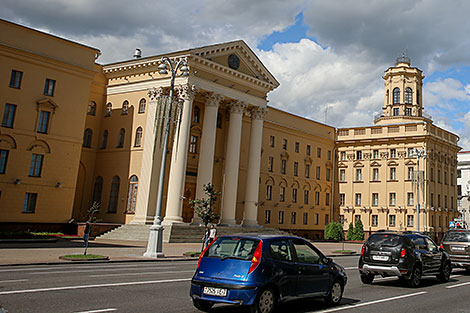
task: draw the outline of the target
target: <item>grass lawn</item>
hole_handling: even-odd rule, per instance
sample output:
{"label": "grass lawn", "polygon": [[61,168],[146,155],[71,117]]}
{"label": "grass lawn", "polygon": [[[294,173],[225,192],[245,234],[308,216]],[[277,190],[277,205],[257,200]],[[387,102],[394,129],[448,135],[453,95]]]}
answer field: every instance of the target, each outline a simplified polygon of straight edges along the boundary
{"label": "grass lawn", "polygon": [[63,259],[68,259],[81,260],[85,260],[102,259],[106,259],[109,257],[100,255],[93,254],[89,254],[85,255],[81,254],[70,254],[60,257]]}

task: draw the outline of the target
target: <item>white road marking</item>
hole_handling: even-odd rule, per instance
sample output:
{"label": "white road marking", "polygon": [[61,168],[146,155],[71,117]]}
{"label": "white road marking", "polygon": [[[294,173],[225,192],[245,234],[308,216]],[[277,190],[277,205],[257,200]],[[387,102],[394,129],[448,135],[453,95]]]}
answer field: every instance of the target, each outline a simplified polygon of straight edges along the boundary
{"label": "white road marking", "polygon": [[[111,266],[114,268],[123,268],[138,267],[142,266],[143,262],[139,264],[134,264],[118,265],[112,264],[114,265],[101,265],[103,266],[93,264],[93,265],[84,264],[83,266],[62,266],[59,264],[53,267],[42,267],[30,268],[26,267],[9,269],[0,269],[0,272],[7,272],[28,271],[43,271],[47,270],[68,269],[72,269],[93,268],[108,268]],[[151,265],[148,263],[144,264],[147,265]],[[177,264],[179,265],[183,265],[185,264]],[[187,264],[189,263],[184,263]]]}
{"label": "white road marking", "polygon": [[[54,274],[71,273],[75,273],[94,272],[100,272],[119,271],[123,269],[121,268],[108,268],[106,269],[98,269],[100,270],[90,269],[75,270],[65,271],[52,271],[48,272],[28,273],[31,275],[45,275]],[[140,267],[142,268],[137,268],[131,270],[151,269],[155,269],[155,267]],[[166,269],[171,268],[173,267],[160,267],[160,269]]]}
{"label": "white road marking", "polygon": [[409,297],[421,295],[428,293],[425,291],[421,291],[423,292],[420,292],[409,294],[388,298],[381,299],[363,303],[347,305],[335,308],[325,310],[317,312],[321,313],[334,312],[339,311],[357,308],[359,307],[380,303],[390,301],[397,300]]}
{"label": "white road marking", "polygon": [[358,267],[356,266],[354,267],[346,267],[343,269],[347,270],[351,270],[358,269]]}
{"label": "white road marking", "polygon": [[191,272],[195,272],[195,270],[187,270],[183,271],[174,271],[148,272],[128,273],[111,274],[93,275],[89,275],[89,277],[107,277],[112,276],[110,277],[121,276],[135,276],[139,275],[156,274],[163,274],[176,273]]}
{"label": "white road marking", "polygon": [[0,283],[6,283],[21,282],[28,281],[28,279],[19,279],[15,280],[6,280],[0,281]]}
{"label": "white road marking", "polygon": [[76,313],[95,313],[106,312],[117,311],[117,309],[115,308],[109,308],[107,309],[101,309],[89,311],[85,311],[75,312]]}
{"label": "white road marking", "polygon": [[20,290],[4,291],[0,292],[0,295],[20,294],[27,293],[46,292],[51,291],[72,290],[76,289],[97,288],[108,287],[123,286],[138,285],[153,284],[164,283],[177,282],[190,281],[192,278],[184,278],[180,279],[163,280],[145,281],[132,282],[114,283],[100,284],[86,285],[70,286],[58,287],[46,288],[30,289]]}
{"label": "white road marking", "polygon": [[458,284],[454,285],[448,286],[445,288],[449,289],[463,286],[468,285],[470,284],[470,282],[467,282]]}
{"label": "white road marking", "polygon": [[454,278],[462,276],[463,275],[451,275],[450,278]]}
{"label": "white road marking", "polygon": [[378,281],[391,280],[395,280],[399,278],[395,276],[390,276],[392,277],[383,277],[374,279],[374,281]]}

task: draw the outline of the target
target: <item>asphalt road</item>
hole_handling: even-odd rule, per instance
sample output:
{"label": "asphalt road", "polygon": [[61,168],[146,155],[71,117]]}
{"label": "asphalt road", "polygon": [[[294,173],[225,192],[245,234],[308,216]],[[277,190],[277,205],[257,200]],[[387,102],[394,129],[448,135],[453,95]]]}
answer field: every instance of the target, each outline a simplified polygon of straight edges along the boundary
{"label": "asphalt road", "polygon": [[[137,312],[198,312],[192,305],[189,295],[190,279],[197,264],[194,260],[183,262],[154,262],[46,265],[42,266],[22,266],[0,267],[0,304],[10,313],[64,313]],[[470,276],[460,269],[454,269],[450,283],[439,283],[436,278],[425,278],[421,287],[414,289],[402,286],[396,278],[377,278],[372,285],[364,285],[360,281],[357,269],[358,256],[337,257],[335,260],[346,268],[349,280],[341,305],[333,308],[326,307],[321,299],[293,301],[283,304],[278,308],[278,312],[418,312],[470,312]],[[212,312],[247,312],[238,307],[215,306]]]}

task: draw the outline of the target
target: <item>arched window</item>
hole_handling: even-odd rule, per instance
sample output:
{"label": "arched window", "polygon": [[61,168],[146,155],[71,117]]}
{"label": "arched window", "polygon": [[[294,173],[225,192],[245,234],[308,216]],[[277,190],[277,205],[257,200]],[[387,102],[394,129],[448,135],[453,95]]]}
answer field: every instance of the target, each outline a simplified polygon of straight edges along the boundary
{"label": "arched window", "polygon": [[194,107],[193,118],[193,122],[196,123],[200,123],[200,108],[197,106]]}
{"label": "arched window", "polygon": [[91,148],[92,134],[92,130],[89,128],[87,128],[84,133],[83,140],[83,147]]}
{"label": "arched window", "polygon": [[413,93],[411,88],[407,87],[405,90],[405,104],[412,104],[412,93]]}
{"label": "arched window", "polygon": [[102,190],[103,186],[103,178],[100,176],[98,176],[95,181],[93,190],[93,194],[92,201],[95,202],[101,203]]}
{"label": "arched window", "polygon": [[139,103],[139,108],[138,113],[145,113],[146,105],[146,99],[142,98]]}
{"label": "arched window", "polygon": [[386,93],[386,104],[389,104],[389,90],[387,90]]}
{"label": "arched window", "polygon": [[416,101],[418,105],[420,102],[419,91],[418,89],[416,92]]}
{"label": "arched window", "polygon": [[138,187],[138,178],[136,175],[132,175],[129,182],[128,198],[127,209],[127,213],[135,213],[136,204]]}
{"label": "arched window", "polygon": [[143,130],[142,131],[142,127],[138,127],[136,131],[135,139],[135,143],[134,145],[135,147],[139,147],[141,146]]}
{"label": "arched window", "polygon": [[128,113],[129,107],[129,102],[126,100],[125,100],[122,105],[122,113],[120,114],[125,115],[129,114]]}
{"label": "arched window", "polygon": [[123,128],[121,128],[119,136],[118,144],[117,146],[118,148],[122,148],[124,144],[125,133],[125,129]]}
{"label": "arched window", "polygon": [[112,182],[110,191],[110,195],[108,205],[108,213],[115,213],[117,212],[119,193],[120,184],[120,180],[119,176],[114,176]]}
{"label": "arched window", "polygon": [[106,130],[104,130],[101,144],[100,148],[103,149],[105,149],[107,145],[108,133],[108,131]]}
{"label": "arched window", "polygon": [[399,104],[400,102],[400,90],[399,88],[395,88],[394,90],[393,88],[393,104]]}
{"label": "arched window", "polygon": [[105,115],[106,116],[111,116],[112,108],[112,103],[109,102],[106,106]]}
{"label": "arched window", "polygon": [[88,106],[88,110],[87,114],[90,115],[95,116],[96,112],[96,103],[93,101],[92,100]]}

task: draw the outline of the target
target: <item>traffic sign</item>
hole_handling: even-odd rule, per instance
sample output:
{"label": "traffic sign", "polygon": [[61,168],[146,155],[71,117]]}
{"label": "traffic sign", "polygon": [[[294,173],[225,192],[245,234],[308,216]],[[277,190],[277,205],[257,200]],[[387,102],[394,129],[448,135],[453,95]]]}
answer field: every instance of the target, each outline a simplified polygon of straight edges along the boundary
{"label": "traffic sign", "polygon": [[455,228],[455,222],[453,221],[449,221],[449,227],[451,228]]}

